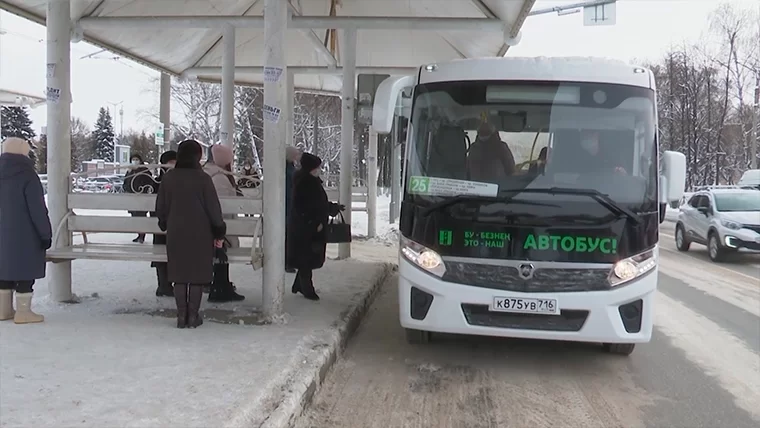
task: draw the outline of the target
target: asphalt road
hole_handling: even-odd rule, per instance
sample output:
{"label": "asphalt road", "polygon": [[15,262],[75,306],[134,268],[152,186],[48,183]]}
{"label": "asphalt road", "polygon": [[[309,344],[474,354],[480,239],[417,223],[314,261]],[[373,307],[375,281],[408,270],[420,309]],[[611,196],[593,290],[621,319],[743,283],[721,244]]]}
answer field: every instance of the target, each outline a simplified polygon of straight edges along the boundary
{"label": "asphalt road", "polygon": [[609,427],[738,428],[760,426],[760,278],[751,258],[742,264],[715,265],[706,260],[705,250],[696,248],[687,254],[677,253],[670,239],[664,237],[653,342],[639,345],[629,358],[603,353],[598,345],[439,335],[429,345],[408,346],[398,322],[396,277],[389,280],[345,352],[329,374],[310,407],[297,422],[297,428],[444,428]]}

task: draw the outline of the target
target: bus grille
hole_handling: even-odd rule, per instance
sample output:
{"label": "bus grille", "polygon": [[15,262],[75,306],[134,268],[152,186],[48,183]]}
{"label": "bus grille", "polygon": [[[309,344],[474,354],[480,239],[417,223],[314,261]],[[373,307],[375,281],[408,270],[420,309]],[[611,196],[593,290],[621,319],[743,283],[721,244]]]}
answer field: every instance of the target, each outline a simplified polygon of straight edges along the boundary
{"label": "bus grille", "polygon": [[478,287],[510,291],[535,293],[550,292],[577,292],[610,290],[608,279],[609,269],[566,269],[536,268],[531,279],[524,279],[519,274],[518,268],[509,266],[502,266],[471,263],[451,262],[445,262],[446,271],[442,279],[449,282]]}

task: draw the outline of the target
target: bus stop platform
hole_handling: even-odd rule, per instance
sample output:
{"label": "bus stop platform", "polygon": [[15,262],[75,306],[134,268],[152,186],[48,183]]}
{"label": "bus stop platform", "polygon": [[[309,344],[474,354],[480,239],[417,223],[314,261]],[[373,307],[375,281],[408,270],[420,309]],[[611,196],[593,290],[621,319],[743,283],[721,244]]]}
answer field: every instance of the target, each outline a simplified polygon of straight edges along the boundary
{"label": "bus stop platform", "polygon": [[[263,324],[259,321],[261,274],[243,266],[231,265],[231,277],[246,301],[220,304],[203,303],[204,325],[194,330],[176,330],[173,298],[155,298],[155,272],[147,263],[78,261],[73,276],[78,304],[57,303],[48,297],[45,279],[37,283],[34,309],[46,317],[44,324],[16,325],[11,321],[0,323],[0,427],[157,427],[162,426],[205,427],[286,427],[303,409],[373,299],[377,289],[393,269],[398,248],[389,233],[389,238],[353,242],[354,258],[347,260],[330,260],[337,256],[336,246],[328,246],[328,260],[323,268],[314,272],[314,281],[322,301],[313,302],[287,292],[284,304],[286,313],[280,323]],[[288,274],[286,280],[293,281],[293,274]]]}

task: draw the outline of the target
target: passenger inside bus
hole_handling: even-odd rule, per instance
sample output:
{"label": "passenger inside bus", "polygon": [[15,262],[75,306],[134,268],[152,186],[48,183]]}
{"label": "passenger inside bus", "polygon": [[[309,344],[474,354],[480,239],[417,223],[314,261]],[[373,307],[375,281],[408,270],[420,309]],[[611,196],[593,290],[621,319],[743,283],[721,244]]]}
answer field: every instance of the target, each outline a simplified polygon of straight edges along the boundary
{"label": "passenger inside bus", "polygon": [[495,127],[491,124],[486,122],[481,124],[478,130],[476,141],[470,146],[467,161],[467,171],[469,180],[486,182],[497,182],[507,177],[514,175],[516,168],[514,156],[506,143],[502,141]]}
{"label": "passenger inside bus", "polygon": [[584,152],[582,158],[586,158],[587,162],[580,162],[584,166],[584,170],[592,172],[613,172],[622,175],[627,175],[627,171],[608,156],[600,150],[600,136],[598,131],[588,130],[582,130],[580,137],[580,145]]}

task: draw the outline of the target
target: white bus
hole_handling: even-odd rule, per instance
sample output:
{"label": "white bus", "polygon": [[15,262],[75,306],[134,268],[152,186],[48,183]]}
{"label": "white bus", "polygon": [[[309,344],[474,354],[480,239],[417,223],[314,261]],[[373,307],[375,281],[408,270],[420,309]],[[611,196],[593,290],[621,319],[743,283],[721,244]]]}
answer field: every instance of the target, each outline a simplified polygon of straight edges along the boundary
{"label": "white bus", "polygon": [[422,65],[414,82],[412,111],[407,141],[400,228],[401,235],[399,296],[400,320],[410,344],[430,341],[431,332],[602,343],[608,352],[629,355],[636,344],[650,341],[652,329],[653,298],[658,282],[658,229],[664,204],[681,199],[685,182],[685,157],[677,152],[658,153],[655,81],[650,70],[607,59],[571,58],[483,58]]}

